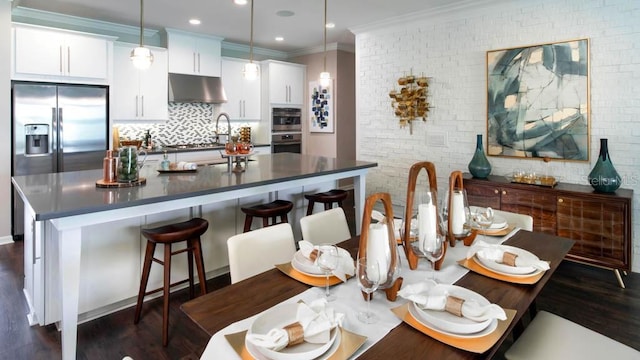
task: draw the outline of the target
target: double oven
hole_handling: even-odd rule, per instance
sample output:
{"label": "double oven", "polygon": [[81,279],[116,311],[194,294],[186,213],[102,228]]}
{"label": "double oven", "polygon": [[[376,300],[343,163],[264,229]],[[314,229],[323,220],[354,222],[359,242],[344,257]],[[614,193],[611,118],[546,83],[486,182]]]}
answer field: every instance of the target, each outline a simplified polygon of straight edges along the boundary
{"label": "double oven", "polygon": [[272,108],[272,144],[272,153],[286,152],[301,153],[302,134],[301,113],[301,108]]}

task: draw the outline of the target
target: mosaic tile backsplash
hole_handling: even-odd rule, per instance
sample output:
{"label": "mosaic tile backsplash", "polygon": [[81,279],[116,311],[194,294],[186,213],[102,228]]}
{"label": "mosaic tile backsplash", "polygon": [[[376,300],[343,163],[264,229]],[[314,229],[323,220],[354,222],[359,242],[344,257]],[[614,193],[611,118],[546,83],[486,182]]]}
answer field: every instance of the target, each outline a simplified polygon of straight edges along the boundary
{"label": "mosaic tile backsplash", "polygon": [[[201,103],[169,103],[168,114],[169,112],[169,121],[161,123],[128,123],[122,122],[115,124],[118,128],[121,139],[143,139],[148,129],[151,135],[153,144],[157,146],[177,144],[202,143],[209,143],[214,141],[215,133],[215,120],[219,113],[219,109],[213,104]],[[232,133],[233,134],[238,132],[241,126],[252,126],[252,133],[259,124],[256,122],[236,121],[231,121]],[[221,134],[226,134],[228,125],[225,118],[221,118],[219,124],[219,130]]]}

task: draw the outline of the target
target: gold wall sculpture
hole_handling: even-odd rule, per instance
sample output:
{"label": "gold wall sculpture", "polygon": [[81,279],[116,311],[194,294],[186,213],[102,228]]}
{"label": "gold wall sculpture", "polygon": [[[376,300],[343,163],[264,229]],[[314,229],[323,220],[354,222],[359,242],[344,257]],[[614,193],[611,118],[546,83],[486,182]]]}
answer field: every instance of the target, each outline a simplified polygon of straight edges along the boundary
{"label": "gold wall sculpture", "polygon": [[423,76],[417,77],[411,74],[409,75],[400,77],[397,82],[401,86],[400,91],[394,90],[390,91],[389,95],[392,100],[391,105],[394,110],[395,116],[399,117],[399,121],[400,127],[404,127],[409,124],[410,134],[412,134],[412,121],[420,117],[424,121],[426,121],[427,113],[430,109],[430,105],[427,100],[429,78]]}

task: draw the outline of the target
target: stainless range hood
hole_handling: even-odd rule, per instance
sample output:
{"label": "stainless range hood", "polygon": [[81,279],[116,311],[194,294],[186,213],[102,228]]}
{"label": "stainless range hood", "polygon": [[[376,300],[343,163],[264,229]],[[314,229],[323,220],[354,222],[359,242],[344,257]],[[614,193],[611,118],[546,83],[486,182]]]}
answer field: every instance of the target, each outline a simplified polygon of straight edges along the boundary
{"label": "stainless range hood", "polygon": [[227,102],[227,98],[220,77],[213,77],[173,73],[169,73],[169,102],[198,102],[218,104]]}

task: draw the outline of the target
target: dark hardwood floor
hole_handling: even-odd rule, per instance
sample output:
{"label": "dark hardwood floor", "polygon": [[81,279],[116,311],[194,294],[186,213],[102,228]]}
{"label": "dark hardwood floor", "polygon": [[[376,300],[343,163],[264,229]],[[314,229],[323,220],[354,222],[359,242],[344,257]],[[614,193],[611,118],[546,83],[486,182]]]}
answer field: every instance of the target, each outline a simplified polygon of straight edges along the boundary
{"label": "dark hardwood floor", "polygon": [[[618,287],[614,274],[610,271],[565,261],[559,268],[541,294],[537,302],[538,310],[548,310],[640,350],[640,337],[637,332],[640,327],[640,274],[632,273],[625,277],[626,290]],[[132,307],[81,325],[78,329],[78,359],[104,360],[119,360],[127,354],[136,360],[149,359],[198,359],[207,343],[209,338],[182,313],[178,306],[189,299],[187,290],[172,293],[170,316],[169,345],[165,348],[161,344],[162,304],[160,299],[153,300],[145,304],[139,325],[133,325],[134,311]],[[27,306],[22,293],[23,283],[23,242],[0,246],[0,359],[60,359],[60,334],[54,325],[29,327],[26,320]],[[209,291],[225,286],[230,283],[228,275],[208,281]],[[353,211],[347,211],[353,231]],[[345,204],[346,210],[351,207]]]}

